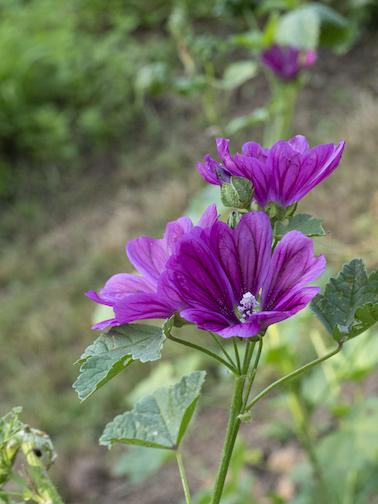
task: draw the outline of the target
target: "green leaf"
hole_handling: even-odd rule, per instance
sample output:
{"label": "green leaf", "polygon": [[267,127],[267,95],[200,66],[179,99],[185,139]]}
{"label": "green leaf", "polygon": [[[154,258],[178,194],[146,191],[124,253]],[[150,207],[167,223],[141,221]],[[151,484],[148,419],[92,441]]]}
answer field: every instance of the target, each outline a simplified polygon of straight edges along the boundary
{"label": "green leaf", "polygon": [[80,371],[81,373],[73,385],[79,396],[82,401],[87,398],[121,371],[133,362],[138,359],[142,362],[154,361],[161,357],[160,351],[166,336],[161,328],[157,327],[140,324],[126,324],[112,328],[107,333],[103,334],[91,345],[87,348],[82,356],[76,363],[82,364]]}
{"label": "green leaf", "polygon": [[108,423],[100,440],[100,444],[111,447],[114,442],[118,442],[149,447],[169,449],[175,449],[179,444],[190,420],[199,397],[201,387],[205,377],[206,371],[195,371],[188,376],[184,376],[179,382],[172,386],[159,388],[151,395],[145,397],[136,403],[133,410],[117,416],[112,422]]}
{"label": "green leaf", "polygon": [[339,273],[336,279],[332,278],[326,286],[324,294],[319,294],[313,298],[309,305],[312,312],[320,321],[337,342],[348,340],[357,336],[373,325],[378,319],[378,270],[374,272],[368,278],[363,259],[353,259],[350,263],[343,266],[343,271]]}
{"label": "green leaf", "polygon": [[252,182],[244,177],[231,176],[230,183],[223,183],[221,190],[221,200],[224,206],[228,207],[241,208],[245,209],[249,207],[251,203],[253,195],[252,188]]}
{"label": "green leaf", "polygon": [[317,12],[306,6],[287,13],[281,16],[278,23],[275,36],[275,40],[278,44],[285,45],[290,45],[302,49],[315,49],[318,45],[319,41],[321,20]]}
{"label": "green leaf", "polygon": [[240,86],[252,78],[255,77],[258,71],[258,65],[256,62],[249,60],[245,61],[238,61],[230,64],[225,70],[222,81],[220,81],[223,88],[227,89],[232,90]]}
{"label": "green leaf", "polygon": [[275,237],[281,238],[288,232],[293,230],[297,230],[301,231],[305,235],[310,237],[317,236],[324,236],[325,234],[324,230],[322,227],[323,220],[314,218],[311,218],[311,215],[305,214],[299,214],[287,218],[288,222],[287,225],[280,221],[276,221],[274,228],[274,233],[273,233]]}

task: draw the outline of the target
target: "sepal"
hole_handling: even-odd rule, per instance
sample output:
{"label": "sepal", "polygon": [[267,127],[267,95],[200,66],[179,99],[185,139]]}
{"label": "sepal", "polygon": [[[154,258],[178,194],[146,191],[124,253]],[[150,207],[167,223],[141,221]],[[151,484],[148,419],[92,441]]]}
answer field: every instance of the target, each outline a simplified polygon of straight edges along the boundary
{"label": "sepal", "polygon": [[236,208],[241,209],[248,209],[251,204],[254,192],[253,185],[251,181],[243,177],[231,176],[230,183],[223,183],[221,190],[221,200],[224,206]]}

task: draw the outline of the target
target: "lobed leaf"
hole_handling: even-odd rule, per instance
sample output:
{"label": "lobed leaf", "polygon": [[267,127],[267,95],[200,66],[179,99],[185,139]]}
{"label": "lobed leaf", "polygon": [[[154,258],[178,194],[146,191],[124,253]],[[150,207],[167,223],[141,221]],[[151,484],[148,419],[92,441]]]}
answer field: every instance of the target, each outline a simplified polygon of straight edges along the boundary
{"label": "lobed leaf", "polygon": [[310,218],[313,216],[306,214],[296,214],[298,215],[286,217],[289,223],[285,224],[281,221],[275,222],[274,231],[274,235],[278,238],[282,238],[286,233],[290,231],[295,230],[301,231],[305,235],[310,237],[319,236],[324,236],[325,232],[322,226],[323,221],[322,219]]}
{"label": "lobed leaf", "polygon": [[312,299],[309,306],[311,311],[322,323],[326,329],[333,337],[338,342],[349,340],[357,336],[373,325],[378,319],[378,270],[374,272],[368,278],[363,259],[353,259],[349,264],[345,264],[336,279],[331,278],[325,289],[324,294],[319,294]]}
{"label": "lobed leaf", "polygon": [[160,387],[151,395],[144,397],[136,403],[133,410],[117,416],[112,422],[108,423],[100,440],[100,444],[111,447],[114,442],[118,442],[156,448],[175,449],[179,444],[190,420],[199,397],[201,387],[205,377],[206,371],[195,371],[188,376],[184,376],[179,382],[170,387]]}
{"label": "lobed leaf", "polygon": [[83,401],[126,367],[136,360],[143,362],[154,361],[161,357],[160,351],[166,336],[162,328],[140,324],[126,324],[112,328],[107,333],[103,334],[91,345],[87,348],[82,356],[76,363],[82,364],[80,370],[81,373],[73,385],[78,394],[79,398]]}

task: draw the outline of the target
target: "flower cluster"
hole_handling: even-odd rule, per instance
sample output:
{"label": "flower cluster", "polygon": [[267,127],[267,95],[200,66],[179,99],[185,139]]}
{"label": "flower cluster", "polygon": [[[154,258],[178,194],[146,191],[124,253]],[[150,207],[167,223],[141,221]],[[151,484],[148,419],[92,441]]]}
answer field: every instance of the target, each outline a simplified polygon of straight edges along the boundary
{"label": "flower cluster", "polygon": [[[288,231],[273,248],[272,224],[267,214],[257,210],[243,214],[234,230],[218,219],[215,205],[210,205],[196,227],[187,216],[167,224],[163,239],[158,240],[146,237],[132,240],[126,246],[128,258],[141,275],[123,273],[112,276],[100,292],[89,291],[86,295],[95,301],[112,307],[115,317],[96,324],[93,328],[98,329],[144,319],[167,318],[177,313],[184,319],[204,330],[214,332],[225,338],[236,336],[246,338],[263,333],[268,326],[290,317],[306,306],[321,289],[307,286],[322,273],[325,267],[324,256],[314,257],[312,240],[297,230]],[[255,199],[263,207],[270,201],[275,201],[286,207],[297,201],[335,169],[343,151],[344,143],[320,145],[310,151],[305,137],[298,136],[288,142],[279,141],[270,149],[264,149],[254,141],[243,145],[243,155],[230,156],[228,149],[228,140],[217,139],[218,151],[223,165],[206,156],[204,165],[198,164],[200,172],[209,183],[221,185],[235,175],[251,179],[255,189]]]}

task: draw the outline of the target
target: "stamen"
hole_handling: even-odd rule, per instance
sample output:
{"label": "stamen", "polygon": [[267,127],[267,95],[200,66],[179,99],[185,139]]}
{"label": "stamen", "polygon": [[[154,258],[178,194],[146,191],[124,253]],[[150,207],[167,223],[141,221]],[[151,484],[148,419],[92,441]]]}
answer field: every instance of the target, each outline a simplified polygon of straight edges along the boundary
{"label": "stamen", "polygon": [[241,298],[240,304],[237,308],[241,315],[241,322],[246,322],[248,318],[252,315],[257,312],[257,309],[256,309],[259,305],[254,295],[249,292],[248,292],[244,294],[242,300]]}

